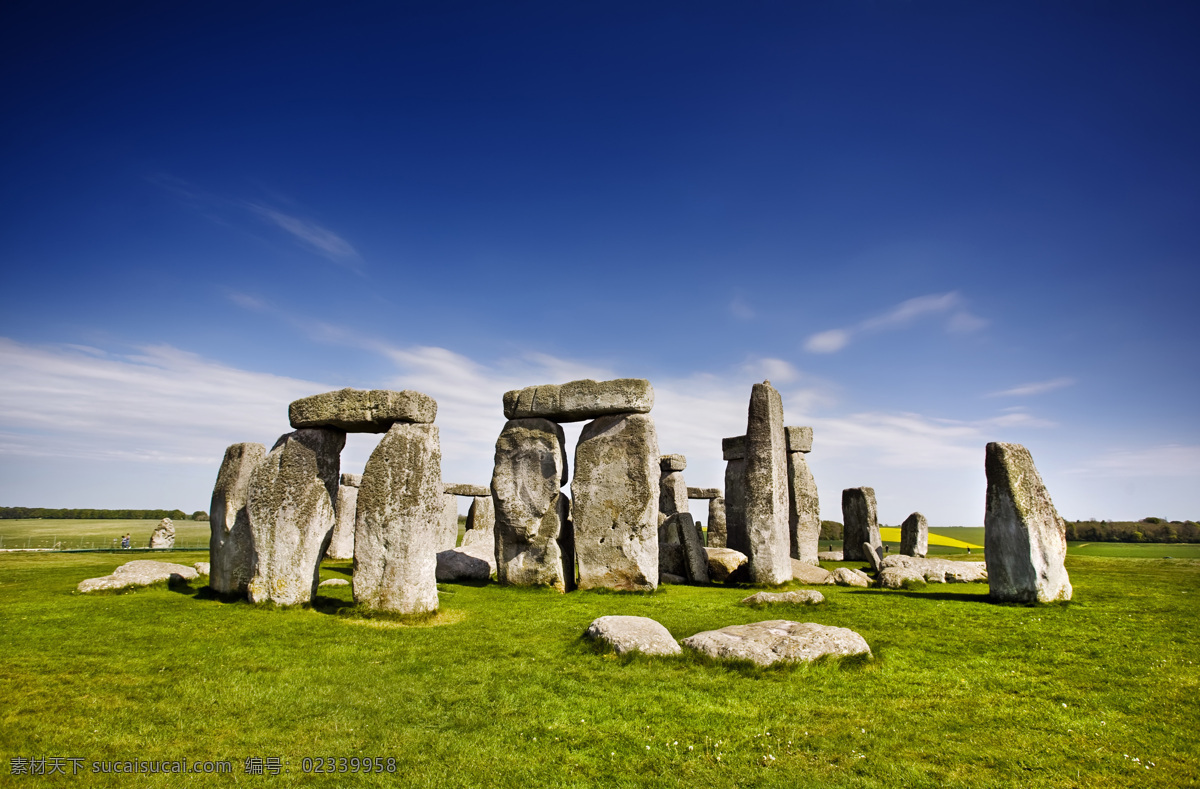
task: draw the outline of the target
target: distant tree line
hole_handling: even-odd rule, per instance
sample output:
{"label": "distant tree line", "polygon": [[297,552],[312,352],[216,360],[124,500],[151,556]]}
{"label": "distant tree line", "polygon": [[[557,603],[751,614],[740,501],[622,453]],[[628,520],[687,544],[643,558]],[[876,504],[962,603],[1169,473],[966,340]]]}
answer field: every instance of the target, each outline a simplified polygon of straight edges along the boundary
{"label": "distant tree line", "polygon": [[821,520],[820,540],[841,540],[843,537],[843,524],[839,522],[826,520]]}
{"label": "distant tree line", "polygon": [[206,521],[210,518],[205,511],[197,511],[189,515],[180,510],[151,509],[147,510],[124,509],[120,510],[110,509],[85,509],[10,507],[0,507],[0,520],[15,519],[87,519],[91,520],[112,519],[159,520],[165,518],[180,520]]}
{"label": "distant tree line", "polygon": [[1107,542],[1194,543],[1200,542],[1200,527],[1193,521],[1170,521],[1154,517],[1149,517],[1136,522],[1084,521],[1066,522],[1066,536],[1069,541]]}

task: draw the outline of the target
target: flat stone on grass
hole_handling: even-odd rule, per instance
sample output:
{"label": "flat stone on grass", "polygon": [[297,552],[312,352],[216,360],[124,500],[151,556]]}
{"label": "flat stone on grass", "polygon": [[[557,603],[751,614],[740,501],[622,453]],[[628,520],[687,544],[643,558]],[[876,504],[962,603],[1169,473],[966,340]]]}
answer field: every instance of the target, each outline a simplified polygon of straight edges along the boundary
{"label": "flat stone on grass", "polygon": [[820,592],[813,590],[798,590],[779,593],[767,592],[760,592],[743,599],[741,603],[745,605],[756,606],[776,604],[786,604],[817,605],[825,602],[825,597]]}
{"label": "flat stone on grass", "polygon": [[861,635],[849,629],[812,623],[801,623],[785,620],[769,620],[763,622],[725,627],[719,630],[701,632],[684,640],[682,645],[717,659],[748,660],[765,667],[780,662],[810,662],[826,655],[847,656],[870,653],[870,648]]}
{"label": "flat stone on grass", "polygon": [[637,651],[647,655],[667,656],[680,654],[682,650],[679,645],[662,624],[650,618],[633,616],[602,616],[591,623],[585,633],[584,637],[610,645],[619,655]]}
{"label": "flat stone on grass", "polygon": [[118,589],[135,586],[145,586],[164,581],[188,581],[196,579],[199,575],[196,568],[178,564],[149,560],[135,560],[120,566],[109,576],[87,579],[78,584],[77,591],[81,593]]}

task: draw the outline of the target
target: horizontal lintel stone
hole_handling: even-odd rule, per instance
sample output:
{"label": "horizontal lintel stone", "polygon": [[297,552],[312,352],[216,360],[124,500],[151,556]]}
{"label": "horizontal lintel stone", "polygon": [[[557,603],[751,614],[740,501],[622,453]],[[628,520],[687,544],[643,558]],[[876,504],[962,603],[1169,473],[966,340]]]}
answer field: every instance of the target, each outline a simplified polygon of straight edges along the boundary
{"label": "horizontal lintel stone", "polygon": [[502,398],[506,419],[543,418],[558,422],[568,422],[588,420],[607,415],[651,412],[654,400],[653,388],[647,379],[619,379],[600,381],[585,379],[557,385],[539,385],[506,392]]}
{"label": "horizontal lintel stone", "polygon": [[314,428],[337,428],[347,432],[386,433],[394,423],[434,423],[438,404],[431,396],[412,390],[397,391],[387,390],[359,390],[346,388],[296,400],[289,405],[289,419],[293,429]]}

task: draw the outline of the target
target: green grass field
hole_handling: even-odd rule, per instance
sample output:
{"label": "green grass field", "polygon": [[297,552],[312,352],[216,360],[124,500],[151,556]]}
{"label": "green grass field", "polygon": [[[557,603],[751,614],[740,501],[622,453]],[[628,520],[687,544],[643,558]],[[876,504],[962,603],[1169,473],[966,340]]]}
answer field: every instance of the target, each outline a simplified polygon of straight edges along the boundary
{"label": "green grass field", "polygon": [[[0,553],[0,648],[3,652],[0,785],[22,786],[37,781],[8,775],[12,758],[153,759],[232,759],[234,776],[187,776],[187,786],[595,786],[965,787],[1184,786],[1200,783],[1200,627],[1196,616],[1200,561],[1069,556],[1075,602],[1035,608],[989,604],[984,584],[933,586],[916,592],[822,587],[829,601],[817,608],[749,609],[738,604],[746,589],[667,587],[652,595],[550,592],[495,586],[442,585],[440,615],[419,627],[356,615],[348,587],[324,587],[314,607],[283,610],[215,599],[197,585],[91,596],[73,592],[79,579],[108,573],[129,556],[103,553]],[[597,653],[579,638],[591,619],[604,614],[645,615],[661,621],[677,638],[735,623],[784,618],[850,627],[864,635],[875,654],[867,663],[830,663],[766,670],[694,658],[623,658]],[[306,775],[303,758],[321,756],[395,758],[395,776]],[[57,783],[90,786],[176,786],[179,777],[80,775]],[[260,779],[243,773],[246,757],[280,757],[287,771]],[[322,577],[349,577],[350,563],[326,563]],[[182,564],[207,559],[205,552],[170,554]]]}
{"label": "green grass field", "polygon": [[[133,548],[148,548],[150,537],[160,520],[16,519],[0,521],[0,548],[49,548],[57,544],[63,549],[100,549],[114,547],[114,539],[119,543],[121,535],[130,534]],[[210,529],[208,521],[173,520],[176,533],[176,547],[208,549]]]}

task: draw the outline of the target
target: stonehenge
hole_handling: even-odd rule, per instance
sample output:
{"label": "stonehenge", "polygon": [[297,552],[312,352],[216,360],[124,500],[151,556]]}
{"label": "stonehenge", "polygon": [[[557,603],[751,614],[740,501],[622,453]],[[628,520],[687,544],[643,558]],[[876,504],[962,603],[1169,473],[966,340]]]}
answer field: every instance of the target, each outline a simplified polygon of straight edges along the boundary
{"label": "stonehenge", "polygon": [[808,465],[805,455],[811,452],[813,433],[812,427],[786,427],[787,452],[787,471],[789,498],[789,533],[791,558],[816,566],[821,525],[818,492],[814,477]]}
{"label": "stonehenge", "polygon": [[173,521],[169,518],[163,518],[153,531],[148,545],[152,549],[170,549],[174,547],[175,539],[175,531]]}
{"label": "stonehenge", "polygon": [[877,507],[874,489],[869,487],[843,489],[842,502],[843,524],[843,556],[846,561],[866,561],[867,557],[863,547],[863,543],[868,543],[879,557],[882,558],[882,543],[880,538],[877,517]]}
{"label": "stonehenge", "polygon": [[659,541],[679,542],[678,535],[664,532],[662,525],[666,519],[675,514],[688,512],[689,491],[684,480],[683,473],[686,467],[686,458],[680,454],[660,455],[659,462],[661,476],[659,482]]}
{"label": "stonehenge", "polygon": [[782,401],[778,392],[766,381],[752,387],[745,441],[745,463],[742,486],[744,498],[744,530],[750,578],[754,583],[779,584],[791,580],[788,516],[787,457]]}
{"label": "stonehenge", "polygon": [[347,388],[338,391],[325,393],[294,401],[289,407],[289,422],[294,429],[318,427],[337,428],[347,432],[386,433],[396,422],[419,423],[431,423],[435,421],[437,406],[433,398],[415,391],[357,390]]}
{"label": "stonehenge", "polygon": [[908,516],[901,526],[901,538],[900,553],[905,556],[916,557],[925,557],[928,552],[928,525],[925,516],[918,512],[914,512]]}
{"label": "stonehenge", "polygon": [[343,560],[353,558],[355,521],[356,517],[358,490],[361,484],[361,475],[342,473],[335,505],[336,521],[329,548],[326,553],[327,558]]}
{"label": "stonehenge", "polygon": [[713,548],[725,547],[726,526],[725,513],[725,501],[719,488],[707,488],[687,487],[687,494],[688,499],[708,500],[707,536],[706,545]]}
{"label": "stonehenge", "polygon": [[210,505],[210,587],[220,594],[244,594],[253,575],[253,543],[247,510],[248,492],[252,470],[267,456],[265,446],[257,443],[238,443],[227,448],[215,483]]}
{"label": "stonehenge", "polygon": [[607,415],[626,414],[648,414],[653,407],[654,395],[649,381],[642,379],[617,379],[608,381],[579,380],[560,385],[542,385],[506,392],[503,397],[505,419],[544,418],[558,423],[590,420]]}
{"label": "stonehenge", "polygon": [[744,502],[745,436],[738,436],[722,439],[722,456],[726,462],[724,511],[725,521],[724,541],[721,547],[727,547],[745,554],[749,550],[745,531]]}

